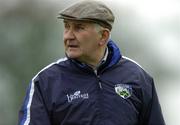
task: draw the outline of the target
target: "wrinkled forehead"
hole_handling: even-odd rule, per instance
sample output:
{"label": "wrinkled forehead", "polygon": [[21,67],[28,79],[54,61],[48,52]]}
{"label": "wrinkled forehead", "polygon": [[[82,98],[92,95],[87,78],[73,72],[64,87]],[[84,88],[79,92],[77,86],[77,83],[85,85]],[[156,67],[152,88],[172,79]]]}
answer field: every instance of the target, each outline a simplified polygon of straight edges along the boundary
{"label": "wrinkled forehead", "polygon": [[95,22],[87,20],[74,20],[68,19],[64,19],[63,23],[64,21],[64,24],[74,24],[75,26],[75,24],[88,25],[92,25],[97,24]]}

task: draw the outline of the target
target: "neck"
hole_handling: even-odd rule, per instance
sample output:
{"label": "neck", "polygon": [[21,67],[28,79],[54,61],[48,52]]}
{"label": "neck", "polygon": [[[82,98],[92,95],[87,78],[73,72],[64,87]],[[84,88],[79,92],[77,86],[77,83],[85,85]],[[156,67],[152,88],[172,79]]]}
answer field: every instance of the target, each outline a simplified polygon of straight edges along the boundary
{"label": "neck", "polygon": [[100,49],[101,50],[97,53],[95,54],[91,54],[94,55],[90,58],[82,60],[78,60],[85,63],[94,69],[96,69],[99,65],[101,61],[104,56],[106,48],[104,48]]}

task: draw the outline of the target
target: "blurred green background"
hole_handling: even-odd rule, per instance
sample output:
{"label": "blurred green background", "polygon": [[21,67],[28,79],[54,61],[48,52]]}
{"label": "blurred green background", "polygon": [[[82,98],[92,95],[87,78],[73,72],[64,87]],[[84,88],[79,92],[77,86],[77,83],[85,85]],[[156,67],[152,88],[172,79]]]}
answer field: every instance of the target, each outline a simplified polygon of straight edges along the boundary
{"label": "blurred green background", "polygon": [[[56,19],[58,12],[62,9],[78,0],[7,0],[5,1],[0,1],[0,125],[12,125],[17,124],[18,118],[18,112],[22,104],[28,84],[31,79],[37,72],[50,63],[55,61],[64,56],[63,41],[62,35],[63,33],[62,21]],[[111,37],[119,46],[124,56],[127,56],[138,62],[154,78],[158,94],[167,125],[176,125],[180,124],[180,119],[178,118],[180,110],[179,108],[180,104],[180,55],[180,0],[155,0],[147,1],[137,0],[133,1],[123,0],[100,0],[105,2],[113,11],[116,16],[116,20],[113,28]]]}

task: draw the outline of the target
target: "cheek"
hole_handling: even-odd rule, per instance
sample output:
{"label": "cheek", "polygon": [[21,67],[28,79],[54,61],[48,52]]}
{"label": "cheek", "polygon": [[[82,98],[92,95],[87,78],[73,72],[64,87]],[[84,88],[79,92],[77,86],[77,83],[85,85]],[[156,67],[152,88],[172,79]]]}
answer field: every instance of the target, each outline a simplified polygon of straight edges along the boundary
{"label": "cheek", "polygon": [[100,39],[100,38],[99,34],[95,31],[86,31],[88,32],[83,32],[75,34],[76,38],[79,42],[81,50],[85,52],[86,50],[86,52],[93,49],[94,48],[95,50],[98,46],[98,42]]}
{"label": "cheek", "polygon": [[76,37],[79,38],[80,41],[85,41],[85,43],[90,45],[94,42],[99,40],[99,35],[98,37],[97,33],[91,32],[86,32],[88,33],[84,33]]}
{"label": "cheek", "polygon": [[64,45],[65,51],[67,48],[67,43],[68,42],[64,41]]}

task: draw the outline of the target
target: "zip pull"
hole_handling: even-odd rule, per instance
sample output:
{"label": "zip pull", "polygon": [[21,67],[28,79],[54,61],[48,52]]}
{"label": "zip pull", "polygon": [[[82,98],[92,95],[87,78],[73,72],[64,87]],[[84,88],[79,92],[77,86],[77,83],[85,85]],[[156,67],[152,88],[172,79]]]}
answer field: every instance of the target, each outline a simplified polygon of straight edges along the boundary
{"label": "zip pull", "polygon": [[97,75],[99,86],[101,90],[102,88],[102,84],[100,80],[99,75]]}
{"label": "zip pull", "polygon": [[100,81],[99,80],[99,85],[100,89],[102,89],[102,85]]}
{"label": "zip pull", "polygon": [[97,77],[97,70],[95,68],[94,72]]}
{"label": "zip pull", "polygon": [[100,77],[97,73],[97,70],[94,70],[94,72],[96,75],[98,79],[98,83],[101,90],[102,88],[102,83],[100,81]]}

